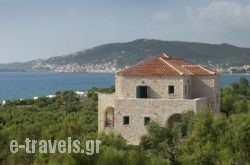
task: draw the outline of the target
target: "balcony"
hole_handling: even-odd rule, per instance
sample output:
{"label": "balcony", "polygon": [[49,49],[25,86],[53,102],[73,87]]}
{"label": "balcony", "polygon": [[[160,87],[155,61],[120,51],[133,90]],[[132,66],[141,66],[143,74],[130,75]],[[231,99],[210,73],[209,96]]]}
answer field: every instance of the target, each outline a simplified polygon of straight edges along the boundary
{"label": "balcony", "polygon": [[144,109],[151,110],[167,111],[168,109],[171,110],[175,110],[175,111],[180,113],[185,110],[192,110],[195,112],[199,111],[204,105],[206,107],[208,103],[206,97],[202,97],[204,98],[186,99],[159,99],[145,98],[147,99],[141,98],[116,98],[114,108],[117,109],[122,109],[123,107],[128,108],[135,111]]}

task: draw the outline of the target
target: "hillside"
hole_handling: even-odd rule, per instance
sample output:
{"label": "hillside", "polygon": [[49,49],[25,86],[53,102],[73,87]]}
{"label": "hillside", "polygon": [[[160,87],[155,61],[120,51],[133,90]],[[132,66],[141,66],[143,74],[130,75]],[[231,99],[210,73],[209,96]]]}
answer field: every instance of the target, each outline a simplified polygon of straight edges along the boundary
{"label": "hillside", "polygon": [[0,64],[0,72],[14,72],[12,71],[19,72],[26,71],[31,69],[36,63],[36,61],[31,61],[27,62],[17,62],[5,64]]}
{"label": "hillside", "polygon": [[[100,89],[95,87],[91,88],[88,92],[88,96],[83,100],[79,100],[74,91],[56,92],[55,97],[51,98],[45,97],[40,97],[36,100],[30,99],[7,101],[5,105],[0,107],[0,142],[1,146],[0,155],[0,164],[3,165],[29,164],[42,165],[68,164],[73,165],[87,164],[88,165],[114,165],[118,164],[125,165],[179,165],[183,164],[202,165],[212,164],[233,165],[244,165],[249,164],[250,160],[250,107],[250,85],[245,81],[240,81],[239,83],[235,83],[223,89],[221,97],[221,113],[213,113],[210,109],[204,108],[196,113],[192,111],[187,111],[181,114],[178,121],[169,125],[168,122],[163,126],[153,121],[146,126],[148,133],[141,137],[141,142],[138,146],[127,144],[124,138],[120,135],[109,132],[108,134],[98,133],[98,92],[111,93],[115,91],[114,87]],[[26,149],[16,149],[11,140],[15,140],[20,144],[26,144]],[[92,140],[100,140],[101,144],[97,147],[96,143],[86,143]],[[59,147],[64,143],[58,143],[66,139],[66,146],[72,147]],[[76,145],[72,145],[76,139],[80,142],[75,144],[80,148],[78,151]],[[31,144],[31,140],[35,140],[38,142]],[[53,144],[49,146],[49,140]],[[67,141],[69,137],[73,140]],[[55,148],[56,153],[51,150]],[[14,155],[12,151],[17,151]],[[80,149],[86,152],[80,152]],[[65,108],[65,101],[67,105]]]}
{"label": "hillside", "polygon": [[[64,69],[68,69],[74,71],[81,71],[102,70],[105,68],[111,69],[118,68],[122,68],[126,66],[131,65],[139,61],[154,55],[157,55],[163,52],[175,57],[184,58],[194,62],[195,63],[219,65],[223,67],[228,66],[236,66],[249,65],[250,61],[250,48],[242,48],[227,44],[216,44],[196,43],[192,42],[170,41],[165,41],[149,39],[139,39],[134,41],[123,43],[116,43],[106,44],[82,51],[77,52],[69,55],[63,56],[53,57],[45,60],[39,61],[33,61],[28,63],[24,63],[24,65],[14,65],[15,67],[19,66],[21,68],[14,68],[21,70],[53,70],[59,71]],[[6,66],[8,66],[8,69],[12,69],[12,67],[8,65],[4,65],[0,64],[0,70],[7,69]]]}
{"label": "hillside", "polygon": [[250,58],[250,48],[241,48],[226,44],[215,45],[211,44],[189,42],[171,41],[150,40],[144,39],[141,39],[130,42],[124,43],[115,43],[107,44],[95,47],[91,49],[84,51],[77,52],[68,56],[58,57],[54,57],[49,59],[45,61],[47,63],[66,64],[70,62],[80,64],[93,63],[106,62],[110,61],[117,60],[117,66],[121,67],[135,63],[141,60],[160,53],[164,52],[170,55],[177,57],[188,59],[196,63],[202,63],[204,64],[210,61],[214,64],[227,64],[236,65],[249,64]]}

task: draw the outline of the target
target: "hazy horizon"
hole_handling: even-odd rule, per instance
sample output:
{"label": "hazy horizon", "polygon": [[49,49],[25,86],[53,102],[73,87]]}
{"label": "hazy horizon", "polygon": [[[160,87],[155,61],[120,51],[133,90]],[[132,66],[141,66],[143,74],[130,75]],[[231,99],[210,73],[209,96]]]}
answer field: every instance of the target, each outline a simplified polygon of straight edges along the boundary
{"label": "hazy horizon", "polygon": [[167,41],[177,41],[198,42],[214,44],[226,43],[240,47],[250,47],[250,1],[246,0],[232,1],[234,0],[214,0],[208,1],[204,0],[176,1],[167,0],[149,1],[151,0],[139,1],[106,0],[100,2],[96,0],[91,1],[81,0],[71,0],[73,1],[60,0],[48,1],[50,0],[39,1],[25,0],[21,1],[15,0],[0,0],[0,18],[1,22],[0,31],[0,63],[21,62],[58,56],[67,55],[72,53],[104,44],[120,42],[127,42],[142,38],[151,39],[157,39]]}

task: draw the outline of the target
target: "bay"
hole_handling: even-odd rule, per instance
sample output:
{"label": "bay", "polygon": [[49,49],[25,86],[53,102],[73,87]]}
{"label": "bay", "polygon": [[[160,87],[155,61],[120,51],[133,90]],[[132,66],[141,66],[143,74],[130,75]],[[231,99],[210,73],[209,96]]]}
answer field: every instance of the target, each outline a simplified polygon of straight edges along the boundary
{"label": "bay", "polygon": [[92,87],[108,87],[114,84],[114,74],[110,73],[66,73],[44,72],[0,72],[0,100],[4,100],[24,98],[32,98],[35,96],[45,96],[50,94],[54,94],[56,91],[75,90],[82,91],[86,91]]}
{"label": "bay", "polygon": [[[25,98],[32,98],[35,96],[45,96],[50,94],[54,94],[57,91],[73,90],[76,91],[86,91],[92,87],[109,87],[115,83],[114,73],[66,73],[44,72],[0,72],[0,100],[5,100]],[[224,87],[228,85],[239,81],[240,77],[244,76],[250,81],[250,75],[221,75],[221,86]]]}

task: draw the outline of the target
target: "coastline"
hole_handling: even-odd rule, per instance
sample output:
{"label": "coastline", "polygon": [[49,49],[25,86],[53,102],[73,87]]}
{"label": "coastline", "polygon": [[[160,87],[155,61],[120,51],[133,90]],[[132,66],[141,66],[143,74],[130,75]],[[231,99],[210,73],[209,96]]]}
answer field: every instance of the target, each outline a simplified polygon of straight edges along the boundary
{"label": "coastline", "polygon": [[[74,72],[68,71],[50,71],[38,70],[34,71],[36,70],[19,71],[18,70],[16,71],[1,71],[0,69],[0,73],[114,73],[118,71],[119,70],[114,70],[110,71],[104,70],[88,71],[72,71]],[[250,73],[219,73],[222,75],[250,75]]]}
{"label": "coastline", "polygon": [[250,73],[224,73],[221,75],[248,75],[246,76],[250,75]]}
{"label": "coastline", "polygon": [[[115,76],[114,72],[65,72],[67,73],[61,72],[37,72],[30,71],[32,72],[0,72],[1,75],[0,80],[0,100],[7,100],[28,99],[36,97],[36,96],[41,97],[45,97],[57,91],[65,91],[69,90],[78,91],[86,91],[93,87],[109,87],[114,85]],[[238,82],[240,77],[245,76],[250,82],[250,74],[240,74],[221,74],[221,87],[223,88],[235,82]]]}

